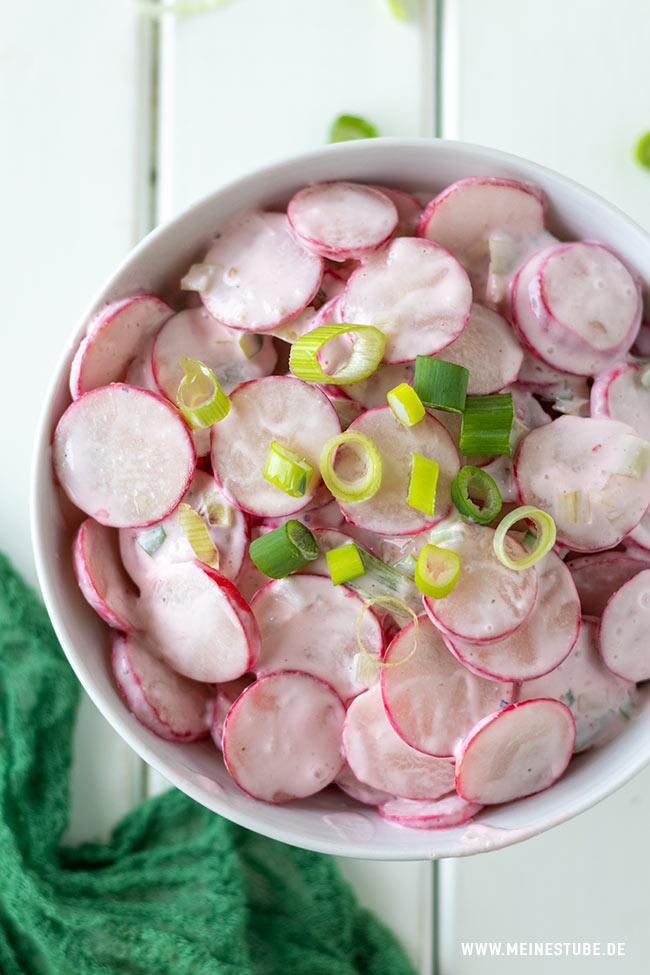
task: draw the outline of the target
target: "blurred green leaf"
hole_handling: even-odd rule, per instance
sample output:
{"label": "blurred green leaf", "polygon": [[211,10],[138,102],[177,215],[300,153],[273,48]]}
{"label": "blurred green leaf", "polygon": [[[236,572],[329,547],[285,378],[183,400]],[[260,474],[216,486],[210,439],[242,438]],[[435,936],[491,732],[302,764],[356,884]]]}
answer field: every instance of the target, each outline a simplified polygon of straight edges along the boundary
{"label": "blurred green leaf", "polygon": [[333,123],[330,130],[329,141],[331,143],[378,137],[378,133],[376,127],[362,117],[344,114],[339,116]]}

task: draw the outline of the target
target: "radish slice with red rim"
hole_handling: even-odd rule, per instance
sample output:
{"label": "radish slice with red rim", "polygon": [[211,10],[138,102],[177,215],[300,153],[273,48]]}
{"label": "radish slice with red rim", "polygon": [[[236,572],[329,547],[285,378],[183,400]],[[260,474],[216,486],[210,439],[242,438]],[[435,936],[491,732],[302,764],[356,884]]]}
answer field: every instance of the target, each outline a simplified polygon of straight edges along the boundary
{"label": "radish slice with red rim", "polygon": [[[212,427],[212,463],[215,479],[229,498],[242,509],[263,517],[291,514],[307,506],[321,482],[318,474],[320,453],[326,441],[340,433],[340,424],[335,411],[327,398],[319,389],[296,378],[272,376],[242,384],[230,395],[231,408],[227,417]],[[271,441],[275,441],[306,459],[315,472],[303,497],[292,497],[265,479],[263,473]]]}
{"label": "radish slice with red rim", "polygon": [[576,551],[601,551],[615,546],[637,525],[650,503],[650,444],[627,425],[604,417],[594,418],[562,416],[550,424],[531,431],[521,442],[515,461],[515,475],[522,504],[540,508],[552,515],[556,524],[558,541]]}
{"label": "radish slice with red rim", "polygon": [[[365,602],[344,585],[334,587],[329,577],[306,574],[296,574],[284,579],[271,581],[252,598],[251,606],[259,625],[262,641],[262,651],[254,669],[258,676],[273,672],[299,669],[327,681],[345,702],[367,688],[368,684],[356,676],[356,661],[359,651],[356,627]],[[372,610],[364,612],[359,624],[359,636],[369,655],[379,660],[383,654],[384,644],[380,623]]]}
{"label": "radish slice with red rim", "polygon": [[292,228],[304,246],[314,253],[332,260],[341,261],[365,256],[385,242],[393,232],[398,222],[398,214],[394,203],[379,189],[357,183],[333,182],[315,183],[300,190],[292,197],[287,208],[287,214]]}
{"label": "radish slice with red rim", "polygon": [[209,719],[214,693],[210,687],[182,676],[156,657],[154,649],[138,636],[115,633],[112,640],[112,667],[116,682],[131,712],[138,721],[159,737],[169,741],[191,742],[207,737],[209,729]]}
{"label": "radish slice with red rim", "polygon": [[412,386],[415,366],[414,361],[396,364],[381,364],[368,378],[357,383],[340,387],[348,395],[361,406],[367,409],[385,406],[387,402],[387,393],[400,384],[406,383]]}
{"label": "radish slice with red rim", "polygon": [[484,718],[471,730],[458,749],[456,767],[456,789],[460,796],[468,801],[486,805],[506,802],[534,794],[547,788],[563,774],[571,757],[576,736],[575,723],[568,707],[556,700],[538,698],[513,704]]}
{"label": "radish slice with red rim", "polygon": [[474,302],[466,325],[458,337],[436,357],[463,366],[469,370],[467,395],[487,395],[501,390],[516,380],[523,358],[523,351],[520,343],[506,320],[495,312]]}
{"label": "radish slice with red rim", "polygon": [[639,558],[623,552],[606,552],[601,554],[594,554],[572,559],[566,564],[573,577],[581,603],[582,613],[587,616],[600,617],[610,597],[626,582],[637,574],[650,566],[650,559],[642,559],[643,552],[639,553]]}
{"label": "radish slice with red rim", "polygon": [[650,386],[644,385],[642,378],[648,368],[648,363],[620,363],[596,377],[591,389],[591,416],[606,416],[626,423],[635,429],[640,436],[650,440]]}
{"label": "radish slice with red rim", "polygon": [[178,505],[193,476],[196,458],[189,433],[179,414],[166,402],[148,391],[121,384],[112,384],[85,393],[71,404],[60,419],[55,431],[52,449],[56,476],[70,500],[100,523],[116,527],[146,526],[161,520]]}
{"label": "radish slice with red rim", "polygon": [[221,750],[222,748],[223,728],[228,711],[244,690],[256,679],[254,674],[246,674],[234,681],[218,683],[211,716],[210,734],[216,746]]}
{"label": "radish slice with red rim", "polygon": [[468,319],[472,301],[472,290],[466,273],[454,257],[436,244],[416,238],[402,237],[393,240],[367,258],[349,280],[339,302],[341,317],[346,322],[376,327],[386,335],[385,362],[398,363],[414,360],[417,354],[433,355],[452,343],[461,333]]}
{"label": "radish slice with red rim", "polygon": [[484,807],[480,804],[468,802],[455,793],[435,800],[415,800],[400,798],[389,799],[379,806],[378,811],[382,818],[405,827],[420,829],[436,829],[449,828],[466,823]]}
{"label": "radish slice with red rim", "polygon": [[[357,502],[339,502],[342,512],[347,520],[364,529],[386,535],[401,535],[419,532],[433,525],[447,515],[451,506],[451,483],[460,467],[459,455],[451,437],[440,422],[428,415],[411,428],[405,428],[394,416],[389,406],[368,410],[349,426],[349,431],[359,432],[369,437],[382,457],[382,478],[380,487],[369,500]],[[413,453],[438,461],[439,467],[434,514],[429,515],[407,504]],[[338,472],[344,476],[348,462],[341,449],[335,458]]]}
{"label": "radish slice with red rim", "polygon": [[139,295],[115,302],[101,311],[89,324],[72,362],[70,378],[70,391],[73,399],[90,390],[123,380],[131,361],[140,353],[147,341],[173,313],[172,309],[155,296]]}
{"label": "radish slice with red rim", "polygon": [[398,221],[392,235],[394,237],[414,236],[417,225],[423,211],[423,207],[415,198],[405,191],[376,184],[373,188],[378,190],[392,201],[396,208],[398,215]]}
{"label": "radish slice with red rim", "polygon": [[285,672],[269,675],[258,680],[244,691],[232,706],[225,720],[223,736],[223,753],[227,768],[237,785],[254,798],[278,804],[309,796],[324,788],[340,773],[345,761],[341,744],[341,733],[345,716],[344,704],[327,684],[308,674],[296,672]]}
{"label": "radish slice with red rim", "polygon": [[609,740],[627,724],[639,703],[639,695],[634,683],[615,676],[603,663],[597,647],[598,621],[592,618],[584,617],[581,623],[578,640],[569,656],[553,671],[536,680],[528,681],[521,685],[520,699],[551,697],[560,701],[571,709],[576,725],[576,742],[574,748],[576,753]]}
{"label": "radish slice with red rim", "polygon": [[379,687],[375,687],[358,696],[348,708],[343,734],[343,741],[348,763],[356,777],[365,784],[393,795],[416,799],[434,799],[453,790],[454,776],[453,761],[426,755],[408,745],[393,729],[385,712]]}
{"label": "radish slice with red rim", "polygon": [[426,616],[420,616],[415,653],[410,656],[414,640],[414,624],[409,624],[397,634],[387,650],[381,674],[381,689],[385,709],[392,727],[406,743],[420,751],[438,757],[453,757],[456,746],[468,731],[482,716],[513,700],[514,685],[486,679],[473,674],[454,657],[445,644],[440,633]]}
{"label": "radish slice with red rim", "polygon": [[[458,581],[449,595],[439,599],[423,596],[425,609],[435,624],[451,636],[474,642],[501,640],[513,633],[523,624],[533,610],[538,590],[538,569],[534,566],[521,570],[508,569],[496,556],[494,550],[494,528],[465,522],[457,525],[449,537],[438,540],[435,544],[452,550],[460,557],[461,567]],[[505,538],[506,548],[511,559],[523,558],[527,553],[523,546],[510,535]]]}
{"label": "radish slice with red rim", "polygon": [[[642,550],[639,554],[643,556],[650,551],[650,509],[649,507],[639,523],[628,535],[625,541],[633,543],[633,546],[637,546]],[[634,553],[634,547],[630,550]]]}
{"label": "radish slice with red rim", "polygon": [[280,325],[297,314],[310,304],[320,286],[323,270],[323,260],[305,249],[292,233],[286,214],[254,211],[236,214],[223,226],[201,262],[210,269],[206,281],[201,282],[200,296],[208,312],[219,321],[234,328],[249,331],[265,331]]}
{"label": "radish slice with red rim", "polygon": [[626,680],[638,682],[650,679],[650,567],[626,582],[612,596],[606,606],[601,619],[599,631],[600,652],[604,663],[614,674]]}
{"label": "radish slice with red rim", "polygon": [[88,518],[80,525],[73,542],[73,566],[82,594],[98,615],[112,627],[128,632],[138,629],[137,592],[125,570],[120,557],[117,532]]}
{"label": "radish slice with red rim", "polygon": [[347,795],[356,800],[365,804],[376,806],[387,801],[393,797],[388,793],[382,790],[374,788],[359,781],[347,762],[342,770],[336,778],[334,784]]}

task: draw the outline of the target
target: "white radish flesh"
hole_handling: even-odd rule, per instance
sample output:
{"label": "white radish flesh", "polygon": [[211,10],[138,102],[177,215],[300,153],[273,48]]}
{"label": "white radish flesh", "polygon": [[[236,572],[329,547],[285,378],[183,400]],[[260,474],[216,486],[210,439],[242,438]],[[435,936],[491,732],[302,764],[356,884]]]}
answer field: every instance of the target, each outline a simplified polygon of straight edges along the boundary
{"label": "white radish flesh", "polygon": [[627,425],[611,419],[562,416],[548,425],[533,430],[522,440],[515,461],[515,475],[522,504],[541,508],[552,515],[556,524],[558,541],[576,551],[588,552],[608,549],[618,544],[638,523],[650,503],[650,444]]}
{"label": "white radish flesh", "polygon": [[629,534],[626,538],[625,542],[631,542],[636,546],[643,550],[640,554],[643,556],[650,551],[650,509],[649,507],[639,523]]}
{"label": "white radish flesh", "polygon": [[332,782],[342,769],[345,761],[341,744],[341,733],[345,716],[344,705],[328,685],[308,674],[288,672],[268,676],[257,681],[244,691],[234,704],[226,717],[223,736],[223,754],[228,769],[235,782],[252,797],[272,803],[282,803],[314,794]]}
{"label": "white radish flesh", "polygon": [[591,416],[606,416],[626,423],[635,429],[640,436],[650,441],[650,387],[642,383],[642,378],[649,365],[636,363],[622,363],[615,366],[610,370],[596,377],[591,390]]}
{"label": "white radish flesh", "polygon": [[212,269],[205,287],[200,293],[205,307],[214,318],[234,328],[250,331],[265,331],[278,326],[299,313],[310,304],[319,287],[323,271],[322,259],[306,250],[297,240],[292,232],[285,214],[269,212],[248,212],[236,215],[224,225],[203,259],[203,263]]}
{"label": "white radish flesh", "polygon": [[398,221],[398,214],[394,203],[377,188],[360,184],[340,181],[313,184],[300,190],[289,202],[287,213],[292,228],[304,246],[314,253],[332,260],[341,261],[364,256],[384,243],[394,231]]}
{"label": "white radish flesh", "polygon": [[423,207],[415,198],[405,191],[387,187],[380,185],[373,187],[389,198],[396,207],[398,215],[398,221],[393,233],[393,237],[414,236],[417,225],[423,211]]}
{"label": "white radish flesh", "polygon": [[[387,535],[417,533],[433,525],[448,514],[451,503],[451,483],[460,466],[459,456],[451,437],[441,423],[428,415],[411,428],[405,428],[394,416],[389,406],[368,410],[349,426],[349,430],[363,433],[372,440],[382,459],[382,481],[378,490],[369,500],[356,502],[339,502],[346,519],[361,528]],[[412,464],[412,452],[439,462],[439,470],[433,515],[429,515],[407,504]],[[335,456],[335,464],[338,473],[345,475],[345,458],[341,458],[340,466]]]}
{"label": "white radish flesh", "polygon": [[188,742],[196,741],[207,736],[213,692],[208,686],[181,676],[156,657],[154,650],[139,636],[115,633],[112,640],[112,668],[118,686],[130,710],[137,720],[159,737],[169,741]]}
{"label": "white radish flesh", "polygon": [[520,343],[507,322],[495,312],[474,302],[467,323],[457,339],[435,357],[462,366],[469,370],[467,395],[485,395],[497,392],[516,380],[523,358],[523,351]]}
{"label": "white radish flesh", "polygon": [[362,782],[372,787],[394,795],[415,799],[434,799],[451,791],[454,787],[454,767],[452,761],[424,754],[409,746],[393,729],[385,712],[379,686],[357,696],[348,709],[343,734],[343,740],[347,760],[355,776]]}
{"label": "white radish flesh", "polygon": [[[273,376],[241,384],[230,397],[231,409],[226,418],[213,426],[211,456],[215,478],[227,496],[242,509],[264,517],[290,514],[306,507],[313,497],[320,483],[319,470],[320,453],[326,441],[340,433],[340,424],[334,409],[325,395],[318,389],[293,377]],[[270,445],[274,440],[307,460],[315,471],[303,497],[292,497],[265,479],[263,473]]]}
{"label": "white radish flesh", "polygon": [[433,355],[452,343],[461,333],[468,319],[472,301],[472,291],[467,275],[455,258],[432,242],[403,236],[391,241],[377,252],[369,256],[350,278],[339,302],[342,321],[376,327],[386,335],[384,362],[399,363],[415,359],[417,354]]}
{"label": "white radish flesh", "polygon": [[374,788],[359,781],[347,762],[337,777],[334,784],[347,795],[356,800],[365,804],[376,806],[393,798],[390,794],[382,790]]}
{"label": "white radish flesh", "polygon": [[400,384],[405,383],[412,385],[415,367],[414,361],[396,364],[381,364],[368,378],[357,383],[340,387],[365,410],[387,405],[387,393]]}
{"label": "white radish flesh", "polygon": [[481,804],[468,802],[455,793],[435,800],[415,800],[400,798],[390,799],[380,805],[378,811],[382,818],[404,827],[420,829],[436,829],[449,828],[466,823],[483,808]]}
{"label": "white radish flesh", "polygon": [[246,674],[235,680],[218,684],[212,710],[210,732],[215,744],[221,751],[222,747],[223,729],[227,713],[240,695],[256,679],[254,674]]}
{"label": "white radish flesh", "polygon": [[[369,684],[358,679],[355,666],[359,649],[355,627],[365,604],[361,598],[345,586],[334,587],[329,577],[306,574],[296,574],[284,579],[271,581],[253,597],[251,607],[259,624],[262,641],[262,651],[254,669],[258,676],[278,671],[301,670],[327,681],[343,701],[347,701],[365,689]],[[360,639],[371,657],[380,660],[384,649],[381,625],[371,609],[364,613],[359,626]]]}
{"label": "white radish flesh", "polygon": [[645,569],[626,582],[610,599],[606,606],[601,619],[599,633],[600,652],[604,663],[614,674],[626,680],[638,682],[650,679],[650,569]]}
{"label": "white radish flesh", "polygon": [[[582,613],[587,616],[600,617],[611,596],[627,581],[650,566],[650,560],[633,556],[628,552],[606,552],[601,554],[594,554],[572,559],[566,564],[572,575],[580,598]],[[639,556],[644,555],[640,551]]]}
{"label": "white radish flesh", "polygon": [[513,699],[513,685],[479,677],[472,673],[455,658],[446,646],[440,633],[425,615],[418,618],[418,632],[415,652],[410,656],[414,643],[414,623],[408,624],[393,640],[386,653],[381,675],[381,689],[385,708],[392,726],[404,741],[421,752],[440,757],[452,757],[459,742],[481,717]]}
{"label": "white radish flesh", "polygon": [[147,341],[174,312],[156,296],[138,295],[113,303],[103,310],[90,322],[72,363],[70,379],[70,391],[73,399],[93,389],[124,380],[129,364],[141,351]]}
{"label": "white radish flesh", "polygon": [[459,794],[468,801],[487,805],[511,801],[546,789],[563,774],[571,757],[575,740],[575,724],[570,710],[557,700],[537,699],[517,703],[485,717],[467,736],[458,750],[456,769],[456,788]]}
{"label": "white radish flesh", "polygon": [[114,529],[101,525],[89,517],[83,522],[75,536],[73,544],[73,566],[82,594],[99,616],[111,626],[127,632],[138,629],[137,592],[125,571],[120,557],[117,534]]}
{"label": "white radish flesh", "polygon": [[71,404],[60,419],[54,435],[53,458],[56,475],[70,500],[100,523],[116,527],[145,526],[161,520],[176,507],[188,487],[194,472],[195,452],[187,428],[177,412],[164,401],[147,391],[121,384],[113,384],[84,394]]}

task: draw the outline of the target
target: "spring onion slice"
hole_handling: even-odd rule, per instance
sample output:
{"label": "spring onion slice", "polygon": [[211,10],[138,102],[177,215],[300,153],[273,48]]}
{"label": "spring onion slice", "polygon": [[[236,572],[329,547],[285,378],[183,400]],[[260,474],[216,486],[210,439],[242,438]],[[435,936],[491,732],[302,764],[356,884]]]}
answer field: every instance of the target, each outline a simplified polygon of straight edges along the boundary
{"label": "spring onion slice", "polygon": [[[373,597],[365,602],[361,609],[357,619],[356,628],[357,643],[362,654],[378,668],[387,668],[399,666],[411,658],[416,651],[418,638],[419,623],[417,614],[401,600],[391,595]],[[373,605],[377,605],[385,609],[393,615],[408,616],[413,622],[413,646],[410,652],[401,660],[392,662],[385,662],[370,654],[363,643],[360,631],[363,618],[365,614]]]}
{"label": "spring onion slice", "polygon": [[[414,583],[405,573],[377,558],[368,551],[357,545],[358,550],[364,567],[364,574],[350,579],[347,585],[365,599],[391,597],[398,600],[399,605],[405,603],[412,609],[421,611],[421,595]],[[403,626],[407,620],[396,619]]]}
{"label": "spring onion slice", "polygon": [[[314,329],[297,339],[291,347],[289,365],[291,372],[297,377],[308,382],[333,384],[337,385],[357,383],[371,375],[380,363],[384,352],[386,337],[378,328],[351,324],[326,324]],[[331,376],[321,366],[318,360],[318,354],[329,340],[347,334],[354,336],[348,361]]]}
{"label": "spring onion slice", "polygon": [[410,506],[428,515],[433,517],[439,469],[439,465],[437,461],[412,452],[411,472],[407,502]]}
{"label": "spring onion slice", "polygon": [[448,412],[462,413],[465,407],[469,372],[465,367],[444,360],[418,355],[416,359],[413,387],[423,404],[430,407]]}
{"label": "spring onion slice", "polygon": [[636,144],[634,152],[635,157],[638,163],[646,169],[650,169],[650,131],[643,134],[639,139]]}
{"label": "spring onion slice", "polygon": [[[322,477],[327,487],[336,499],[347,503],[364,501],[374,496],[381,484],[382,476],[382,462],[380,454],[372,440],[363,433],[349,430],[328,440],[323,447],[320,456],[320,469]],[[337,450],[344,445],[353,446],[357,453],[365,454],[365,470],[361,475],[353,480],[345,480],[334,470],[334,461]]]}
{"label": "spring onion slice", "polygon": [[293,519],[252,541],[249,547],[249,556],[259,570],[271,578],[280,579],[301,568],[309,561],[316,559],[319,553],[315,538],[311,532],[300,522]]}
{"label": "spring onion slice", "polygon": [[182,502],[179,506],[179,519],[181,528],[197,559],[207,565],[218,568],[219,564],[219,552],[212,539],[203,518],[189,504]]}
{"label": "spring onion slice", "polygon": [[419,396],[410,384],[402,383],[387,393],[387,401],[395,418],[406,427],[411,427],[420,421],[425,415],[426,411]]}
{"label": "spring onion slice", "polygon": [[163,543],[166,537],[166,533],[162,525],[158,524],[144,530],[137,535],[136,540],[141,547],[149,556],[153,556]]}
{"label": "spring onion slice", "polygon": [[263,474],[266,480],[292,497],[301,497],[305,494],[314,472],[312,465],[303,457],[276,441],[272,441],[268,452]]}
{"label": "spring onion slice", "polygon": [[[502,500],[498,486],[493,479],[484,470],[470,465],[462,466],[452,482],[451,489],[452,501],[460,514],[479,524],[487,525],[499,514],[502,504]],[[480,499],[480,505],[471,499],[472,493]]]}
{"label": "spring onion slice", "polygon": [[358,548],[353,542],[325,552],[329,571],[332,581],[335,586],[346,582],[364,574],[366,570]]}
{"label": "spring onion slice", "polygon": [[353,115],[343,114],[338,117],[332,124],[329,135],[329,142],[334,143],[369,138],[374,138],[378,136],[378,131],[376,127],[362,117]]}
{"label": "spring onion slice", "polygon": [[418,588],[423,594],[437,599],[443,598],[450,593],[456,584],[460,571],[460,559],[456,552],[431,545],[426,545],[420,552],[415,571],[415,582]]}
{"label": "spring onion slice", "polygon": [[231,527],[234,521],[233,508],[229,505],[219,501],[207,501],[200,507],[204,507],[207,521],[210,526],[227,527]]}
{"label": "spring onion slice", "polygon": [[[525,569],[537,563],[554,546],[556,539],[556,526],[552,517],[546,512],[532,506],[522,506],[512,511],[503,518],[496,529],[493,542],[495,554],[500,561],[509,568],[517,570]],[[505,542],[508,531],[516,523],[522,520],[532,520],[537,530],[536,542],[526,556],[519,559],[513,559],[505,552]]]}
{"label": "spring onion slice", "polygon": [[650,365],[647,365],[643,372],[641,373],[640,380],[642,386],[646,389],[650,389]]}
{"label": "spring onion slice", "polygon": [[465,455],[511,455],[510,436],[514,415],[511,393],[467,397],[462,423],[460,439],[460,452]]}
{"label": "spring onion slice", "polygon": [[208,427],[226,417],[230,409],[230,402],[211,369],[199,361],[188,357],[184,357],[179,361],[184,373],[177,392],[177,404],[188,424],[194,429]]}
{"label": "spring onion slice", "polygon": [[247,359],[251,359],[261,351],[263,343],[262,336],[257,333],[251,332],[244,332],[239,339],[239,345]]}
{"label": "spring onion slice", "polygon": [[181,290],[194,291],[201,293],[209,290],[216,276],[219,272],[219,268],[213,265],[199,263],[191,266],[186,274],[180,281],[180,286]]}

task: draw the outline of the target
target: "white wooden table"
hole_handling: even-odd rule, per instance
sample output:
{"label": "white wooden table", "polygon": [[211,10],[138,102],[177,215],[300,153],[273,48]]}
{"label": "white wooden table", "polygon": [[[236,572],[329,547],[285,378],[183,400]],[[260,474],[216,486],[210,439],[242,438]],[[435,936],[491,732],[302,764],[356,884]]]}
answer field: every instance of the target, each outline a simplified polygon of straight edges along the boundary
{"label": "white wooden table", "polygon": [[[619,0],[615,9],[599,0],[406,0],[407,22],[395,21],[385,0],[235,0],[212,12],[154,18],[131,0],[35,0],[6,8],[0,50],[3,216],[3,322],[2,442],[4,462],[0,511],[0,545],[35,583],[28,526],[29,472],[33,432],[45,387],[76,321],[105,278],[147,229],[228,180],[265,163],[323,143],[331,120],[343,111],[369,117],[385,135],[442,135],[495,146],[544,162],[602,193],[650,229],[650,175],[632,161],[631,146],[650,123],[647,93],[647,44],[650,10],[635,0]],[[646,973],[650,887],[643,880],[650,867],[650,772],[645,772],[599,807],[541,837],[505,851],[438,864],[341,863],[362,898],[398,932],[421,975],[470,975],[500,971]],[[116,736],[87,699],[83,701],[76,734],[70,840],[106,835],[119,814],[163,784]],[[514,958],[467,956],[461,942],[626,942],[626,955],[615,962],[592,957]]]}

